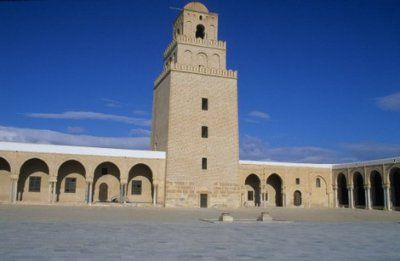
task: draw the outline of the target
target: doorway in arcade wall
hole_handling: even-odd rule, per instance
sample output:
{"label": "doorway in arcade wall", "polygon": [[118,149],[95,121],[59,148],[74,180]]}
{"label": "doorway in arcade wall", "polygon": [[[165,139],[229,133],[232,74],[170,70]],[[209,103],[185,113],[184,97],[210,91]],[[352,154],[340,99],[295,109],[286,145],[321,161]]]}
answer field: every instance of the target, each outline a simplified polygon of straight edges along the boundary
{"label": "doorway in arcade wall", "polygon": [[206,194],[200,194],[200,207],[203,208],[207,208],[208,206],[208,195]]}
{"label": "doorway in arcade wall", "polygon": [[102,202],[106,202],[108,198],[108,185],[105,183],[101,183],[99,187],[99,201]]}

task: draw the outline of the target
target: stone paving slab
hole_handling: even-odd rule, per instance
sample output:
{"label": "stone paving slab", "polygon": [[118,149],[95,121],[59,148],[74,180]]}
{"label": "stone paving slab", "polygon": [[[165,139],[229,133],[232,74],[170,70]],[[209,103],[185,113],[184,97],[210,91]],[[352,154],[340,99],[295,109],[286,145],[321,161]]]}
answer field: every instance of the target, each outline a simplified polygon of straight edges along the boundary
{"label": "stone paving slab", "polygon": [[[201,222],[199,218],[216,218],[222,210],[178,209],[154,209],[98,207],[22,206],[0,205],[0,260],[7,260],[265,260],[399,260],[398,242],[400,241],[399,212],[366,213],[367,218],[360,220],[358,210],[312,210],[311,213],[305,210],[277,209],[268,209],[272,216],[280,216],[293,217],[291,223],[271,224],[266,223],[256,224],[216,224]],[[245,218],[249,216],[257,217],[261,209],[240,209],[230,211],[235,216]],[[333,221],[324,221],[333,214],[344,218]],[[309,218],[303,221],[294,221],[294,214],[303,219]],[[323,222],[313,220],[317,214]]]}

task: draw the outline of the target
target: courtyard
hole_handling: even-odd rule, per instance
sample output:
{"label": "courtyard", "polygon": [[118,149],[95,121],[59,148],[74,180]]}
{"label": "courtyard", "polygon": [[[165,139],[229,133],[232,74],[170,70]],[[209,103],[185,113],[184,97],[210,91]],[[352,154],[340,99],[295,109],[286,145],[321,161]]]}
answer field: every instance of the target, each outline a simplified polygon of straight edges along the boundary
{"label": "courtyard", "polygon": [[[0,229],[1,233],[0,252],[2,260],[251,260],[255,259],[284,260],[318,260],[322,258],[326,260],[353,259],[358,260],[399,260],[398,243],[400,237],[400,212],[388,211],[352,209],[255,208],[225,209],[191,209],[137,208],[126,206],[97,205],[93,206],[0,205]],[[292,221],[288,223],[263,223],[257,222],[225,224],[204,222],[199,219],[215,219],[223,212],[229,212],[237,219],[256,219],[261,211],[267,211],[274,219]]]}

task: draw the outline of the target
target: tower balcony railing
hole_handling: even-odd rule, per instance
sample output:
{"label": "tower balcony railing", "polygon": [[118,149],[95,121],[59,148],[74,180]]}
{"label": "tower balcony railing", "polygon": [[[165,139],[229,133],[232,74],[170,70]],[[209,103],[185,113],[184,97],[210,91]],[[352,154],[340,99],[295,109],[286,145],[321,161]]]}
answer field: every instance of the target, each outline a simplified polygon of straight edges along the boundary
{"label": "tower balcony railing", "polygon": [[163,71],[157,78],[154,83],[154,86],[157,86],[162,79],[171,71],[179,71],[195,73],[199,74],[208,75],[227,78],[231,78],[236,79],[237,77],[237,71],[233,70],[216,69],[199,65],[191,65],[181,64],[173,62],[172,62],[165,66]]}
{"label": "tower balcony railing", "polygon": [[164,58],[168,56],[177,43],[181,43],[190,44],[207,47],[217,48],[221,49],[225,49],[226,47],[226,42],[224,41],[196,38],[190,37],[183,35],[177,35],[174,39],[168,46],[164,52]]}

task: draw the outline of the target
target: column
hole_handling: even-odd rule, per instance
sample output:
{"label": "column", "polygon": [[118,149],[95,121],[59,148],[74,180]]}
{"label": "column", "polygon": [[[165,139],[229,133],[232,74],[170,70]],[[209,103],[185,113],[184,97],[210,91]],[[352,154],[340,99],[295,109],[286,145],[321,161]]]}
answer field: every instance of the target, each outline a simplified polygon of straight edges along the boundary
{"label": "column", "polygon": [[282,194],[281,192],[282,196],[282,207],[286,207],[286,195],[283,190],[282,188]]}
{"label": "column", "polygon": [[349,186],[348,189],[348,194],[349,208],[354,208],[354,204],[353,193],[353,186]]}
{"label": "column", "polygon": [[153,194],[153,206],[156,206],[157,202],[157,185],[154,185]]}
{"label": "column", "polygon": [[94,182],[90,181],[88,183],[89,188],[88,203],[90,205],[92,204],[93,188],[93,183]]}
{"label": "column", "polygon": [[386,210],[390,211],[391,209],[390,192],[390,186],[389,184],[385,184],[384,187],[384,206],[385,210]]}
{"label": "column", "polygon": [[126,203],[128,198],[128,191],[129,189],[128,184],[125,184],[125,192],[124,199],[124,203]]}
{"label": "column", "polygon": [[338,208],[338,196],[337,187],[335,186],[333,186],[334,203],[334,208]]}
{"label": "column", "polygon": [[124,184],[120,183],[120,188],[119,199],[119,203],[122,204],[123,198],[123,185]]}
{"label": "column", "polygon": [[366,209],[370,210],[371,208],[372,210],[371,203],[371,195],[370,186],[366,185],[368,186],[364,186],[365,192],[365,205]]}
{"label": "column", "polygon": [[53,187],[52,193],[53,191],[52,199],[52,203],[55,203],[57,201],[56,194],[56,188],[57,182],[52,182],[53,184],[52,188]]}
{"label": "column", "polygon": [[16,178],[12,178],[14,182],[13,183],[13,188],[12,203],[15,204],[16,204],[17,200],[18,190],[18,175]]}
{"label": "column", "polygon": [[11,203],[13,203],[14,187],[14,179],[11,178],[10,181],[10,186],[9,201]]}
{"label": "column", "polygon": [[52,203],[52,194],[53,196],[52,191],[52,183],[50,180],[48,184],[49,185],[48,188],[48,202],[51,203]]}

